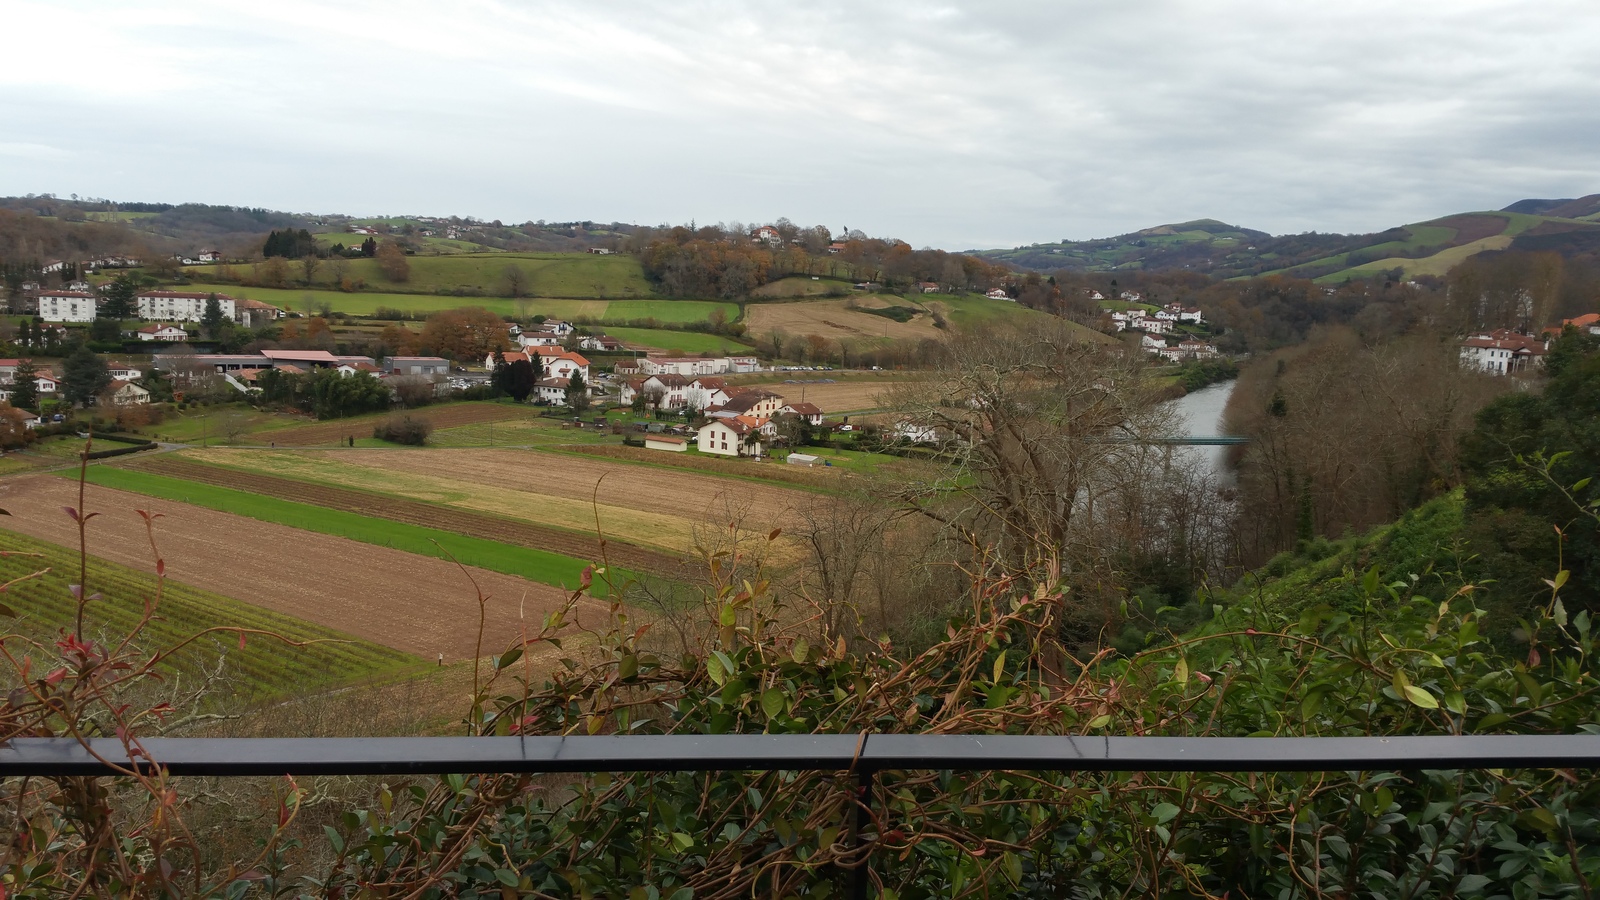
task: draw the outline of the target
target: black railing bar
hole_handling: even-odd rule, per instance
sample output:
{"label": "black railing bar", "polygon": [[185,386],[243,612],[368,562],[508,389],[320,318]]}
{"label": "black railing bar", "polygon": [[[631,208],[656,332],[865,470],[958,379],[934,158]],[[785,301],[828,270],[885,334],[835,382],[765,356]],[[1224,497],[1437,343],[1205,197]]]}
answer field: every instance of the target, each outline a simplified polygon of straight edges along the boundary
{"label": "black railing bar", "polygon": [[[372,775],[405,774],[807,770],[862,773],[889,770],[1180,771],[1287,772],[1477,768],[1600,768],[1600,735],[1493,735],[1369,737],[1266,737],[1262,738],[932,735],[836,735],[690,735],[337,738],[151,738],[140,743],[148,757],[175,775]],[[117,739],[97,738],[85,745],[69,738],[19,738],[0,748],[0,776],[106,774],[106,761],[130,765],[127,749]]]}

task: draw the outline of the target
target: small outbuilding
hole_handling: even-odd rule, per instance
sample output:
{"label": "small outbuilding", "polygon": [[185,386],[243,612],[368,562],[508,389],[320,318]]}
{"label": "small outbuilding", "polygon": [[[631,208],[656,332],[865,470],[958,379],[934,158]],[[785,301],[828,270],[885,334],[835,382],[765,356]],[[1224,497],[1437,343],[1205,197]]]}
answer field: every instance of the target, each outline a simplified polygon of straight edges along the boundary
{"label": "small outbuilding", "polygon": [[688,448],[688,442],[684,438],[666,435],[652,434],[646,437],[644,445],[646,449],[658,450],[672,452],[686,452]]}

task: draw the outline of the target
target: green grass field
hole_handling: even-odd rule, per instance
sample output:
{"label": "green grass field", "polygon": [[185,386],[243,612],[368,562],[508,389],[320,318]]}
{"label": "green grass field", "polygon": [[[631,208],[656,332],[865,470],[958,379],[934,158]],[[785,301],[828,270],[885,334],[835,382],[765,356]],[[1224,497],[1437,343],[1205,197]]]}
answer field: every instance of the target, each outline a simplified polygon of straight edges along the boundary
{"label": "green grass field", "polygon": [[440,559],[454,558],[461,563],[564,588],[575,588],[588,562],[544,551],[459,535],[454,533],[305,504],[138,471],[106,466],[90,466],[87,479],[95,484],[189,504],[323,534],[332,535]]}
{"label": "green grass field", "polygon": [[[616,299],[649,298],[655,294],[638,261],[631,256],[578,253],[518,253],[494,252],[410,257],[409,278],[403,282],[391,281],[382,273],[375,258],[331,261],[318,268],[312,287],[337,287],[341,266],[345,277],[364,280],[368,290],[428,294],[477,294],[485,296],[510,296],[509,268],[514,267],[522,272],[522,292],[534,297]],[[234,267],[240,274],[254,270],[252,265]],[[189,270],[197,278],[205,278],[204,270]]]}
{"label": "green grass field", "polygon": [[607,326],[605,330],[607,334],[631,345],[640,345],[670,351],[690,354],[709,353],[747,353],[751,350],[750,346],[726,337],[710,334],[659,329],[650,329]]}
{"label": "green grass field", "polygon": [[[139,647],[146,652],[170,646],[210,626],[233,626],[268,631],[296,641],[327,641],[298,648],[261,636],[250,636],[241,649],[238,638],[228,633],[201,639],[173,657],[167,675],[194,676],[225,658],[225,670],[237,676],[225,680],[225,689],[206,703],[206,708],[226,707],[237,711],[239,703],[257,702],[401,671],[421,663],[416,657],[322,627],[181,584],[167,582],[158,610],[159,617],[151,622]],[[71,627],[75,609],[68,583],[78,581],[77,552],[7,531],[0,534],[0,548],[10,553],[37,553],[41,556],[0,556],[0,580],[9,580],[49,567],[44,577],[12,585],[2,600],[20,615],[6,624],[6,632],[44,641],[53,640],[58,629]],[[92,557],[89,561],[88,591],[103,594],[105,599],[89,603],[85,631],[90,640],[116,640],[137,622],[146,600],[155,597],[155,576]],[[13,652],[24,652],[12,643]]]}
{"label": "green grass field", "polygon": [[213,290],[233,296],[263,301],[288,310],[305,313],[312,312],[320,303],[326,303],[335,311],[357,316],[373,316],[381,306],[424,315],[436,311],[470,306],[483,307],[499,315],[525,320],[537,315],[567,320],[585,318],[603,322],[623,322],[654,319],[663,324],[679,324],[708,321],[712,311],[720,309],[730,322],[738,316],[739,308],[735,303],[689,300],[598,300],[535,298],[466,297],[447,295],[406,294],[303,289],[279,289],[217,284],[195,285],[198,290]]}

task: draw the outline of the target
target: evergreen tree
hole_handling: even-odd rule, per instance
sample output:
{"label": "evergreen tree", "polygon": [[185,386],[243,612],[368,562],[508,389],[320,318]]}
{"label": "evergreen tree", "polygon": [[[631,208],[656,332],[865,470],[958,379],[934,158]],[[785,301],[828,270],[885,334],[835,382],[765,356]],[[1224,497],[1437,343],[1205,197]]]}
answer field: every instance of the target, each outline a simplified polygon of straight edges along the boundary
{"label": "evergreen tree", "polygon": [[137,285],[131,276],[123,274],[113,280],[106,294],[106,299],[98,314],[110,319],[119,320],[134,318],[137,313]]}
{"label": "evergreen tree", "polygon": [[589,405],[589,400],[586,383],[580,370],[574,370],[569,382],[566,394],[567,405],[576,412],[581,412],[587,409]]}
{"label": "evergreen tree", "polygon": [[109,385],[112,380],[107,362],[85,344],[80,344],[63,362],[62,390],[65,399],[72,404],[86,406],[94,403],[96,399]]}
{"label": "evergreen tree", "polygon": [[91,323],[89,329],[90,340],[103,343],[111,343],[119,341],[121,337],[121,322],[117,319],[98,315]]}
{"label": "evergreen tree", "polygon": [[533,365],[525,359],[519,359],[508,363],[506,367],[505,391],[517,402],[524,402],[533,391],[536,380]]}
{"label": "evergreen tree", "polygon": [[28,320],[23,320],[18,327],[17,343],[21,346],[26,347],[32,347],[35,338],[35,334],[32,322]]}
{"label": "evergreen tree", "polygon": [[375,257],[377,250],[377,243],[372,236],[368,236],[363,242],[360,249],[362,257]]}
{"label": "evergreen tree", "polygon": [[36,410],[38,405],[37,369],[31,359],[21,359],[16,367],[10,401],[12,406],[23,409]]}
{"label": "evergreen tree", "polygon": [[222,311],[218,297],[215,293],[211,293],[207,299],[201,322],[203,328],[208,337],[214,339],[218,338],[227,321],[226,317]]}

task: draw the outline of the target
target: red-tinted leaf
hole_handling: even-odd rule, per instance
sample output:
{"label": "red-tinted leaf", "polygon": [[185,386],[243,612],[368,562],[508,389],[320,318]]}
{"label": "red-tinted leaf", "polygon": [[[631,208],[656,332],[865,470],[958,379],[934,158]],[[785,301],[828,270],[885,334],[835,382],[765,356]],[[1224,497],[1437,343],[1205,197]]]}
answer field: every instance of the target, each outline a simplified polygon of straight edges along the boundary
{"label": "red-tinted leaf", "polygon": [[164,559],[158,558],[155,565],[156,573],[159,576],[164,576]]}
{"label": "red-tinted leaf", "polygon": [[246,633],[242,631],[239,634],[239,649],[242,651],[246,648]]}
{"label": "red-tinted leaf", "polygon": [[79,516],[76,509],[72,507],[62,507],[63,511],[71,517],[74,521],[78,521]]}
{"label": "red-tinted leaf", "polygon": [[67,671],[65,667],[61,667],[52,671],[45,676],[44,681],[52,686],[60,684],[65,678]]}

